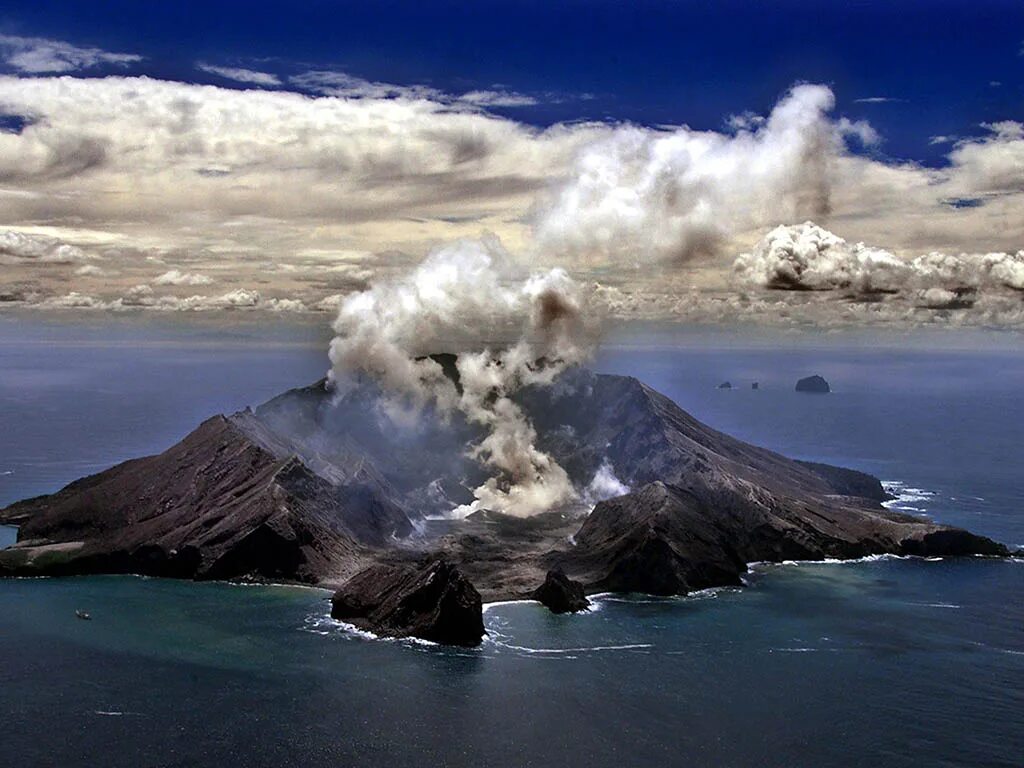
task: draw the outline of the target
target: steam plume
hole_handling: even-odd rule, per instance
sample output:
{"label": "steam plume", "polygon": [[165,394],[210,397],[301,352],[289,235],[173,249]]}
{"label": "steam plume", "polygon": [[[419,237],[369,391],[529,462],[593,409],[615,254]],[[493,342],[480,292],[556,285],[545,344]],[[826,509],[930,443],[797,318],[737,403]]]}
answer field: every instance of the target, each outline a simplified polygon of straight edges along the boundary
{"label": "steam plume", "polygon": [[[412,273],[395,281],[376,285],[343,301],[334,327],[336,335],[331,345],[332,376],[337,380],[357,372],[371,376],[391,398],[390,406],[411,407],[416,413],[430,405],[445,418],[457,413],[485,430],[485,436],[469,449],[470,455],[495,473],[474,492],[475,501],[459,513],[489,508],[523,517],[575,499],[577,494],[562,466],[536,446],[536,432],[512,396],[524,386],[549,384],[563,370],[584,360],[591,350],[591,331],[584,319],[582,294],[578,285],[561,268],[530,275],[517,274],[498,240],[458,241],[433,251]],[[429,355],[455,346],[458,382]]]}

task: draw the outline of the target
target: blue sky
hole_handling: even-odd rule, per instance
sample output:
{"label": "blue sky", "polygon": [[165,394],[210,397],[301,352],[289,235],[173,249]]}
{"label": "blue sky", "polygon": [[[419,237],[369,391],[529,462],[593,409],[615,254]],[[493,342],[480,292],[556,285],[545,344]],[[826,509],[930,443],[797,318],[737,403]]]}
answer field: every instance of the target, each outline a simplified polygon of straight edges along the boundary
{"label": "blue sky", "polygon": [[496,110],[537,125],[576,119],[632,120],[647,125],[686,123],[696,128],[721,128],[725,116],[750,110],[763,114],[794,81],[826,83],[835,91],[839,113],[854,119],[868,118],[885,139],[876,152],[932,164],[941,163],[946,147],[930,143],[931,136],[975,136],[981,122],[1020,118],[1024,112],[1024,4],[1016,0],[904,0],[841,2],[722,0],[718,2],[385,2],[363,3],[323,2],[49,2],[9,0],[0,14],[0,32],[43,37],[145,56],[126,71],[182,81],[226,83],[215,75],[195,71],[195,61],[287,74],[312,68],[335,69],[370,80],[401,84],[427,84],[452,93],[500,85],[537,98],[538,105]]}

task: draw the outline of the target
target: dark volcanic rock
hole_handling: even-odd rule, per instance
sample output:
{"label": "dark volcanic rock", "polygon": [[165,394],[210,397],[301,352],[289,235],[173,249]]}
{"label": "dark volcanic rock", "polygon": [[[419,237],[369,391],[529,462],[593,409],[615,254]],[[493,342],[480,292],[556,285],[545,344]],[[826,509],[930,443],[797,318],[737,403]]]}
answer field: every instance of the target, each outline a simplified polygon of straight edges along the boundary
{"label": "dark volcanic rock", "polygon": [[578,612],[586,610],[589,606],[589,602],[585,596],[583,584],[567,577],[561,569],[555,569],[548,572],[543,584],[531,594],[532,598],[539,601],[554,613]]}
{"label": "dark volcanic rock", "polygon": [[819,375],[814,375],[797,380],[795,388],[797,392],[820,393],[828,393],[831,391],[828,383],[824,378]]}
{"label": "dark volcanic rock", "polygon": [[575,571],[585,575],[588,585],[597,589],[665,595],[681,594],[709,587],[739,585],[749,562],[836,558],[845,559],[888,553],[927,556],[960,556],[970,554],[1005,556],[1009,553],[1003,545],[962,530],[940,526],[888,510],[849,506],[839,511],[822,500],[783,504],[777,500],[749,503],[723,495],[709,494],[706,489],[686,489],[658,482],[627,495],[598,504],[575,537],[577,545],[570,557]]}
{"label": "dark volcanic rock", "polygon": [[482,602],[479,593],[457,568],[444,559],[437,559],[418,567],[410,565],[374,565],[358,573],[336,592],[332,600],[332,617],[384,636],[395,637],[415,637],[447,645],[477,646],[483,637]]}
{"label": "dark volcanic rock", "polygon": [[634,493],[598,504],[576,535],[575,566],[589,574],[593,588],[622,592],[640,592],[658,595],[676,595],[713,586],[739,585],[741,573],[746,572],[746,560],[719,525],[718,515],[712,515],[704,502],[688,491],[656,482]]}
{"label": "dark volcanic rock", "polygon": [[798,463],[812,470],[823,477],[829,484],[833,493],[845,496],[862,498],[877,502],[881,502],[894,498],[885,491],[880,481],[872,475],[854,470],[813,462],[799,461]]}
{"label": "dark volcanic rock", "polygon": [[205,422],[187,438],[161,455],[129,461],[93,476],[76,481],[54,495],[18,502],[4,513],[21,521],[18,545],[0,552],[0,573],[64,575],[90,573],[127,573],[207,579],[282,579],[316,582],[341,562],[355,560],[361,548],[345,520],[344,500],[333,487],[294,458],[280,459],[253,442],[228,419],[218,416]]}

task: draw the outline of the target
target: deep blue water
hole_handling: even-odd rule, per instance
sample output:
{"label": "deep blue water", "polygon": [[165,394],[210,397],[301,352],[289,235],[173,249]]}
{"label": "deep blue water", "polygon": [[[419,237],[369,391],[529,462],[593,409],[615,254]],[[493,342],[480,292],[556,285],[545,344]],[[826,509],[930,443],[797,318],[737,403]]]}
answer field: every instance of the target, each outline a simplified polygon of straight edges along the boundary
{"label": "deep blue water", "polygon": [[[531,604],[496,606],[486,614],[490,638],[480,650],[460,651],[356,637],[325,621],[328,606],[321,591],[108,577],[0,581],[0,753],[10,765],[162,766],[405,765],[544,766],[1019,766],[1024,752],[1024,565],[1016,562],[883,560],[856,564],[771,567],[751,574],[750,587],[677,600],[607,599],[585,616],[556,617]],[[641,377],[713,426],[794,456],[848,464],[904,484],[903,505],[1017,545],[1024,542],[1022,463],[1024,355],[1009,346],[956,351],[869,349],[837,339],[824,346],[781,341],[776,347],[690,343],[675,348],[605,349],[596,367]],[[278,334],[265,343],[259,334],[167,329],[42,328],[19,321],[0,325],[0,503],[44,491],[127,457],[163,449],[212,412],[237,409],[322,375],[324,347]],[[821,372],[836,392],[816,398],[791,392],[796,377]],[[714,387],[728,378],[738,389],[723,393]],[[74,618],[76,607],[93,613],[89,623]]]}

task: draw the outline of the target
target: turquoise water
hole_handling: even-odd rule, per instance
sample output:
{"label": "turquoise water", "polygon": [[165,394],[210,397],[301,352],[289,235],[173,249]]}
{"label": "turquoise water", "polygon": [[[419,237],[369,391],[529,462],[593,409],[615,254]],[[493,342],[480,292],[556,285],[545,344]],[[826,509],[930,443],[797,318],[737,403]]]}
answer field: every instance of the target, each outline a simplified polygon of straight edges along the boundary
{"label": "turquoise water", "polygon": [[[367,640],[327,620],[326,592],[285,587],[245,587],[120,577],[0,581],[0,708],[3,762],[10,765],[157,766],[666,766],[1019,766],[1024,748],[1024,564],[1015,562],[880,560],[855,564],[778,566],[752,572],[749,587],[672,600],[607,597],[588,615],[559,618],[532,604],[497,605],[485,615],[489,638],[479,650],[453,651],[421,644]],[[611,349],[598,358],[599,369],[639,375],[714,426],[798,457],[845,463],[899,483],[901,509],[962,524],[1012,544],[1024,543],[1024,490],[1019,479],[1024,431],[1024,355],[1012,350],[864,350],[832,342],[830,347]],[[117,460],[164,448],[213,411],[237,409],[323,374],[323,346],[277,340],[266,346],[231,337],[132,336],[109,344],[95,328],[84,346],[75,329],[0,327],[0,503],[45,491]],[[796,377],[818,372],[830,379],[836,393],[815,399],[791,392]],[[714,387],[727,378],[740,388],[723,394]],[[75,609],[90,611],[92,621],[77,620]]]}

